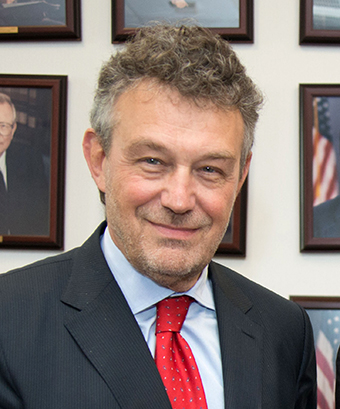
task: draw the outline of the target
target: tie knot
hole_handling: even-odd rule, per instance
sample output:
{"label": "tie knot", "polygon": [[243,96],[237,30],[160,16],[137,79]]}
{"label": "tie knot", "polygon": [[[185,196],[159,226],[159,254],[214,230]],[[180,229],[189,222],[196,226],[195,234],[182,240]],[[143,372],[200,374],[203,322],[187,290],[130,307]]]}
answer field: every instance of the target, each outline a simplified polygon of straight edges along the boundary
{"label": "tie knot", "polygon": [[157,305],[156,333],[165,332],[179,332],[181,329],[190,305],[193,300],[190,296],[181,296],[177,297],[167,298],[161,301]]}

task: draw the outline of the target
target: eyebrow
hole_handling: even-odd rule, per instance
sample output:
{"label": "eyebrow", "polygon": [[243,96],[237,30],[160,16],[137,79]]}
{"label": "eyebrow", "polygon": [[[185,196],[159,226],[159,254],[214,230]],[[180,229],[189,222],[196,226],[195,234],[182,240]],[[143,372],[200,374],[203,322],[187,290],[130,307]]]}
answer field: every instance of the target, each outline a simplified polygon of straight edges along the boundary
{"label": "eyebrow", "polygon": [[156,151],[164,153],[168,152],[168,148],[166,148],[163,144],[159,143],[157,143],[148,139],[143,139],[132,143],[132,144],[127,147],[127,151],[131,153],[137,153],[142,149],[147,148]]}
{"label": "eyebrow", "polygon": [[[166,146],[161,143],[156,142],[146,138],[134,142],[127,147],[127,151],[131,154],[135,154],[139,153],[141,149],[148,149],[152,150],[156,152],[164,153],[164,154],[169,152],[169,150]],[[202,156],[198,159],[199,161],[210,160],[236,161],[235,155],[228,151],[213,151],[206,154]]]}
{"label": "eyebrow", "polygon": [[235,156],[232,153],[228,152],[211,152],[201,157],[200,160],[204,160],[208,159],[211,160],[236,160]]}

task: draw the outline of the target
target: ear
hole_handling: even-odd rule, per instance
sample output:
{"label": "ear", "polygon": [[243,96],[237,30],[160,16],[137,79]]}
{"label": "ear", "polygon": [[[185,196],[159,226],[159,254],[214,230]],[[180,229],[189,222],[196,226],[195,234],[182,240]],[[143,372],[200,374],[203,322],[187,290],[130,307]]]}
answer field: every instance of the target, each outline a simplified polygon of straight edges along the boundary
{"label": "ear", "polygon": [[246,160],[245,164],[243,168],[241,177],[239,181],[238,187],[237,194],[239,193],[248,174],[251,161],[252,156],[252,152],[250,152]]}
{"label": "ear", "polygon": [[14,135],[17,128],[17,123],[15,122],[12,129],[10,136],[10,143],[13,139]]}
{"label": "ear", "polygon": [[106,156],[104,151],[94,130],[90,128],[86,130],[83,140],[83,151],[84,155],[91,174],[97,186],[100,191],[105,192],[105,174],[104,170],[105,168]]}

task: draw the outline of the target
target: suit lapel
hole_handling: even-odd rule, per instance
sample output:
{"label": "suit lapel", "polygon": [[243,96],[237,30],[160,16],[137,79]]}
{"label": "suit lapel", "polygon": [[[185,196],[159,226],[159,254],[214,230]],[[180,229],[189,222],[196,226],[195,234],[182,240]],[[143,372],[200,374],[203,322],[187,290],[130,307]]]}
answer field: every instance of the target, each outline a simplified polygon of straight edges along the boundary
{"label": "suit lapel", "polygon": [[100,248],[99,237],[105,225],[98,231],[79,249],[74,261],[73,269],[69,284],[61,301],[73,307],[70,311],[65,323],[66,328],[109,387],[119,404],[123,408],[139,408],[143,407],[152,409],[167,408],[171,409],[164,387],[151,354],[137,323],[123,295],[109,270]]}
{"label": "suit lapel", "polygon": [[224,384],[225,396],[225,407],[229,409],[238,409],[249,408],[250,403],[252,408],[261,408],[262,394],[262,354],[263,334],[261,326],[256,323],[257,319],[251,302],[229,276],[226,271],[222,271],[220,267],[214,263],[210,264],[210,275],[212,279],[220,338]]}

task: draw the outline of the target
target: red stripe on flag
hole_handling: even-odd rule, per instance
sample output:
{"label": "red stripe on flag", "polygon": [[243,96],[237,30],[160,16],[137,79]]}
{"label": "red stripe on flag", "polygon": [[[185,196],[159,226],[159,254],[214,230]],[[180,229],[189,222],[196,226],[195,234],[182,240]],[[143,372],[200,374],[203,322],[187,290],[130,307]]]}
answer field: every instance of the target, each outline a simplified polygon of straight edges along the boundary
{"label": "red stripe on flag", "polygon": [[332,409],[328,404],[327,399],[326,401],[325,397],[320,389],[318,387],[317,392],[317,407],[321,409]]}
{"label": "red stripe on flag", "polygon": [[319,173],[320,172],[322,179],[325,174],[329,161],[331,152],[332,152],[332,147],[331,143],[327,140],[326,145],[324,150],[324,154],[321,165],[319,169]]}
{"label": "red stripe on flag", "polygon": [[335,377],[334,373],[333,368],[322,352],[319,346],[316,350],[316,356],[317,364],[322,371],[326,378],[329,384],[332,391],[334,387],[334,381]]}
{"label": "red stripe on flag", "polygon": [[326,195],[330,198],[337,194],[337,174],[335,170],[336,169],[334,169],[331,181],[330,181],[328,189]]}
{"label": "red stripe on flag", "polygon": [[316,130],[314,130],[313,151],[314,151],[313,164],[313,183],[314,205],[318,204],[335,197],[338,193],[338,185],[336,163],[336,158],[332,143],[328,139],[324,137]]}

